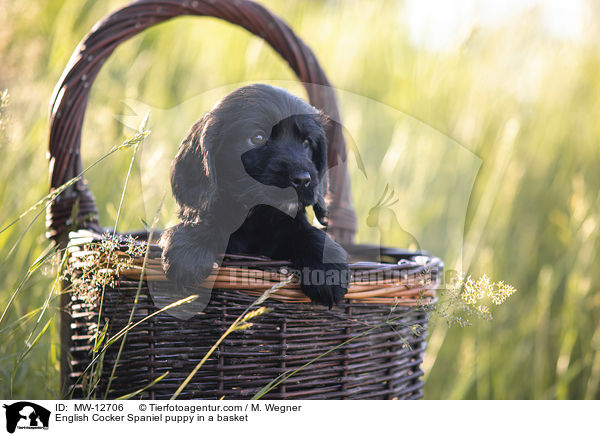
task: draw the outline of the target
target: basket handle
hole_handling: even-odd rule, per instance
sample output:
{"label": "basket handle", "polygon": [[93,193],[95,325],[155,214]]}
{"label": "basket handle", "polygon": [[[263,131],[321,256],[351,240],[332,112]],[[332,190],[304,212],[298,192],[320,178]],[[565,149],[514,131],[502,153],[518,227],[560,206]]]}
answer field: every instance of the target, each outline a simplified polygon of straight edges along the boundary
{"label": "basket handle", "polygon": [[[337,122],[331,123],[328,129],[328,161],[331,168],[329,195],[329,232],[340,242],[351,242],[356,229],[356,219],[350,199],[349,181],[345,156],[345,143],[341,130],[340,115],[334,91],[313,53],[282,20],[257,3],[247,0],[137,0],[99,21],[77,47],[54,91],[51,104],[49,152],[50,191],[54,190],[82,172],[81,150],[81,130],[91,86],[102,66],[118,45],[149,27],[182,15],[212,16],[240,26],[263,39],[284,58],[306,88],[311,104],[320,109]],[[83,178],[59,195],[48,208],[46,222],[49,237],[65,242],[73,208],[77,202],[78,214],[77,219],[82,227],[101,230],[93,197]]]}

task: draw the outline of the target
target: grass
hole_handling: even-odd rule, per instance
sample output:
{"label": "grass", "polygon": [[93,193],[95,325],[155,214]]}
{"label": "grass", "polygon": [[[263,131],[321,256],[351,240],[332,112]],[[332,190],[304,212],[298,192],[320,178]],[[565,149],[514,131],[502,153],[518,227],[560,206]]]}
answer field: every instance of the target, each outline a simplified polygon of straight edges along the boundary
{"label": "grass", "polygon": [[[600,272],[597,267],[599,250],[600,134],[600,57],[593,31],[576,43],[553,39],[542,32],[533,10],[498,29],[477,29],[460,45],[439,54],[411,44],[403,23],[402,2],[382,0],[367,3],[266,0],[264,4],[288,21],[314,51],[339,92],[348,140],[365,165],[359,171],[356,154],[350,156],[354,199],[359,219],[358,241],[402,246],[410,233],[421,247],[443,258],[450,269],[464,269],[474,276],[489,275],[493,281],[505,280],[520,290],[495,313],[495,319],[459,329],[438,321],[431,327],[425,365],[427,399],[491,398],[600,398]],[[261,41],[242,30],[209,18],[183,18],[153,28],[119,48],[104,67],[94,85],[83,131],[84,168],[88,166],[133,132],[114,116],[133,116],[134,128],[146,113],[135,100],[151,108],[151,135],[133,166],[121,209],[119,205],[133,150],[123,150],[91,169],[86,176],[99,208],[101,224],[110,225],[119,217],[119,229],[137,229],[150,220],[167,186],[166,171],[177,146],[193,122],[228,90],[248,81],[273,81],[301,94],[290,70]],[[114,1],[48,2],[7,2],[0,17],[0,89],[9,89],[9,104],[3,108],[0,141],[0,229],[47,194],[48,104],[52,90],[78,41],[104,15],[124,3]],[[30,273],[0,325],[0,398],[58,398],[58,297],[51,291],[58,266],[55,260]],[[42,217],[31,223],[36,211],[0,234],[0,311],[4,310],[13,294],[47,246]],[[398,201],[373,224],[366,219],[388,184]],[[168,195],[158,228],[174,223],[175,207]]]}

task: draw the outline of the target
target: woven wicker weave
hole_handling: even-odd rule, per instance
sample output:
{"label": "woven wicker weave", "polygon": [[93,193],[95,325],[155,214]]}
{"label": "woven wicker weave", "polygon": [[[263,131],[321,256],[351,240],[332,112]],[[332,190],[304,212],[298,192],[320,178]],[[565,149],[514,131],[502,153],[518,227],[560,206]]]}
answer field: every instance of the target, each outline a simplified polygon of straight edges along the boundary
{"label": "woven wicker weave", "polygon": [[[346,245],[356,261],[352,264],[353,282],[343,304],[329,311],[309,304],[297,286],[288,286],[274,294],[264,303],[274,310],[253,320],[254,327],[230,334],[178,398],[249,398],[276,377],[292,369],[302,369],[264,397],[269,398],[417,398],[421,396],[420,365],[424,351],[427,314],[420,308],[432,304],[443,263],[437,258],[396,250],[350,245],[356,229],[356,219],[350,199],[350,188],[345,159],[345,144],[339,123],[331,123],[327,133],[329,146],[328,161],[332,167],[330,183],[329,231],[335,239]],[[91,86],[103,64],[119,44],[151,26],[182,15],[203,15],[217,17],[242,27],[264,39],[282,56],[305,86],[310,102],[336,120],[340,119],[335,95],[313,53],[283,21],[256,3],[245,0],[139,0],[126,6],[99,22],[77,47],[56,88],[52,99],[49,149],[51,192],[81,173],[81,129]],[[153,317],[129,332],[108,396],[115,398],[142,388],[167,371],[169,376],[143,392],[152,399],[169,398],[197,363],[243,310],[260,294],[286,276],[287,262],[227,255],[220,270],[214,272],[218,280],[210,301],[204,312],[184,322],[165,312]],[[63,386],[76,397],[82,395],[81,382],[91,358],[92,338],[108,321],[108,338],[128,324],[139,282],[141,290],[132,321],[136,322],[157,310],[146,280],[157,282],[166,281],[160,267],[160,250],[150,244],[146,272],[141,271],[142,259],[138,258],[104,291],[100,326],[98,320],[99,304],[73,292],[65,292],[60,300],[63,310],[61,333]],[[79,243],[81,232],[70,238],[67,232],[75,203],[78,211],[77,226],[100,235],[104,230],[98,221],[96,205],[85,181],[81,179],[57,197],[47,210],[48,235],[62,245],[71,244],[71,264],[76,275],[78,257],[93,249]],[[117,352],[112,346],[106,352],[98,394],[103,395]],[[247,285],[242,276],[250,270],[263,272],[263,282]],[[324,353],[322,357],[304,368],[303,366]]]}

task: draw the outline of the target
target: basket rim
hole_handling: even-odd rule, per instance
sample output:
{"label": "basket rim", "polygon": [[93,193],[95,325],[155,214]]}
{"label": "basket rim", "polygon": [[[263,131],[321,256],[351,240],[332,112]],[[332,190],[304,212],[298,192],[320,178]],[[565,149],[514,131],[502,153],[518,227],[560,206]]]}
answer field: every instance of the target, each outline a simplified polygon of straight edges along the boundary
{"label": "basket rim", "polygon": [[[360,260],[348,264],[351,274],[350,282],[346,299],[368,303],[389,304],[405,306],[429,306],[437,301],[436,291],[440,284],[440,276],[445,264],[441,259],[423,251],[410,251],[370,245],[354,244],[346,247],[351,256],[355,253],[366,252],[373,254],[375,250],[386,256],[398,259],[397,263]],[[216,265],[208,279],[213,289],[237,290],[248,295],[259,296],[276,284],[285,280],[293,273],[292,262],[285,260],[277,260],[262,256],[231,254],[225,253],[220,266]],[[131,260],[128,266],[118,270],[121,279],[128,280],[169,283],[162,268],[160,256],[162,250],[159,245],[134,238],[129,234],[117,234],[118,242],[115,252],[120,256],[128,256]],[[85,257],[98,251],[90,249],[90,244],[99,243],[106,240],[106,236],[86,229],[70,233],[69,251],[70,255],[69,262],[76,268],[80,266]],[[310,301],[300,289],[300,285],[296,281],[285,286],[273,293],[269,298],[294,303],[305,303]],[[127,254],[126,249],[132,243],[148,246],[149,250],[147,259],[140,255],[134,256]],[[201,285],[189,289],[207,289]]]}

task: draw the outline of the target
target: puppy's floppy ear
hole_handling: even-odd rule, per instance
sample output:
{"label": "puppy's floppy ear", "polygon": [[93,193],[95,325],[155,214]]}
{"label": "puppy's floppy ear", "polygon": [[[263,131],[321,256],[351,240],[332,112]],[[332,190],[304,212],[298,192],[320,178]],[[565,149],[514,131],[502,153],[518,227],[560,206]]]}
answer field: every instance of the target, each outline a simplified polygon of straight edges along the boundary
{"label": "puppy's floppy ear", "polygon": [[208,214],[216,200],[217,190],[217,183],[215,165],[215,154],[219,144],[218,126],[214,116],[209,112],[193,126],[187,136],[181,144],[178,152],[172,164],[171,173],[171,185],[173,194],[180,208],[179,214],[182,219],[191,221]]}
{"label": "puppy's floppy ear", "polygon": [[317,219],[323,226],[327,226],[327,205],[325,200],[328,190],[327,159],[327,142],[325,134],[325,127],[328,122],[328,118],[321,112],[317,115],[316,120],[322,128],[322,134],[317,137],[316,140],[317,150],[313,155],[313,159],[316,168],[319,174],[320,182],[317,188],[317,201],[313,207],[314,212]]}

